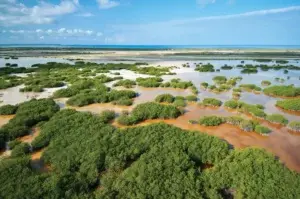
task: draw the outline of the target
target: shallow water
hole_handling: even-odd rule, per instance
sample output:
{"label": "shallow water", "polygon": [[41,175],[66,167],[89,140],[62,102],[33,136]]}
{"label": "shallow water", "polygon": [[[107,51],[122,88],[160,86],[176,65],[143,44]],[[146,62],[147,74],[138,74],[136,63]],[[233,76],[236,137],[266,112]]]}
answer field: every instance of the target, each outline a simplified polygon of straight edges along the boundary
{"label": "shallow water", "polygon": [[0,58],[0,68],[5,66],[6,63],[14,64],[18,64],[18,67],[30,67],[34,64],[43,64],[49,62],[57,62],[73,64],[74,62],[66,59],[58,58],[34,57],[20,57],[17,59],[8,59]]}

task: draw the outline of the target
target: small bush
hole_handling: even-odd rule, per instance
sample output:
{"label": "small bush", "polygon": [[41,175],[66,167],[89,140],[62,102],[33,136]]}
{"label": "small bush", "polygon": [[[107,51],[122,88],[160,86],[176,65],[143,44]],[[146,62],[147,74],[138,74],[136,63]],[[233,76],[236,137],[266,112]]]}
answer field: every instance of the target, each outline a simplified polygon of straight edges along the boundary
{"label": "small bush", "polygon": [[270,115],[267,115],[266,120],[272,123],[280,124],[284,125],[288,124],[288,120],[282,115],[278,114],[274,114]]}
{"label": "small bush", "polygon": [[295,121],[291,122],[288,126],[288,128],[294,131],[299,132],[300,132],[300,122],[298,121]]}
{"label": "small bush", "polygon": [[268,134],[272,131],[270,129],[264,126],[258,125],[256,125],[255,128],[255,132],[261,134],[265,135],[263,134]]}
{"label": "small bush", "polygon": [[121,80],[117,82],[112,86],[116,86],[114,87],[118,86],[122,86],[126,88],[131,88],[135,86],[136,84],[136,82],[135,81],[126,79],[127,80]]}
{"label": "small bush", "polygon": [[205,126],[217,126],[221,125],[224,121],[222,118],[216,116],[205,116],[203,117],[199,120],[199,124]]}
{"label": "small bush", "polygon": [[186,102],[185,101],[180,99],[176,99],[173,103],[174,106],[179,107],[185,107],[186,106]]}
{"label": "small bush", "polygon": [[220,107],[222,105],[222,101],[218,100],[219,99],[210,98],[206,98],[202,101],[201,105],[207,106],[211,106]]}
{"label": "small bush", "polygon": [[232,116],[230,117],[226,117],[225,119],[226,123],[231,124],[236,126],[240,126],[241,124],[244,120],[242,117],[236,116]]}
{"label": "small bush", "polygon": [[201,88],[202,87],[206,89],[208,88],[209,84],[206,82],[202,82],[201,84]]}
{"label": "small bush", "polygon": [[123,98],[122,98],[118,100],[113,102],[113,104],[117,105],[126,106],[131,106],[133,104],[133,100],[129,98],[125,98],[127,97]]}
{"label": "small bush", "polygon": [[203,65],[197,65],[195,69],[195,71],[204,72],[215,72],[214,66],[210,64],[207,64]]}
{"label": "small bush", "polygon": [[170,94],[160,94],[162,95],[158,95],[155,99],[155,102],[162,103],[160,102],[173,103],[174,99],[174,97]]}
{"label": "small bush", "polygon": [[217,84],[221,84],[226,83],[227,79],[225,76],[215,76],[213,79],[213,81],[217,83]]}
{"label": "small bush", "polygon": [[230,101],[226,101],[224,104],[224,106],[232,109],[236,109],[240,107],[240,105],[238,101],[234,100],[228,100]]}
{"label": "small bush", "polygon": [[192,102],[196,102],[198,100],[197,96],[193,95],[189,95],[188,97],[187,95],[185,99],[188,101]]}
{"label": "small bush", "polygon": [[241,122],[240,127],[243,131],[250,132],[255,130],[255,123],[251,120],[245,120]]}

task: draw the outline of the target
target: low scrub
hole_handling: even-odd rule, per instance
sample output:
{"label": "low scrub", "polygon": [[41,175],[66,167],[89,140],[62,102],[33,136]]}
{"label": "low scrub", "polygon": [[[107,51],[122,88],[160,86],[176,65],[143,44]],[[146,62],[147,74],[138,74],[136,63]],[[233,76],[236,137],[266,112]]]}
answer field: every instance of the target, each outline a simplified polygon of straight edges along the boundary
{"label": "low scrub", "polygon": [[288,120],[282,115],[278,114],[270,114],[272,115],[267,115],[266,120],[272,123],[284,125],[287,125],[288,124]]}
{"label": "low scrub", "polygon": [[205,117],[200,118],[199,123],[200,125],[207,126],[219,126],[220,124],[224,123],[224,122],[223,118],[216,116],[203,116]]}
{"label": "low scrub", "polygon": [[165,119],[176,118],[181,115],[181,111],[179,109],[172,105],[166,105],[150,102],[148,103],[140,104],[136,106],[133,110],[130,115],[124,114],[123,114],[118,118],[118,122],[123,125],[127,125],[127,126],[136,124],[140,122],[144,121],[148,119]]}
{"label": "low scrub", "polygon": [[18,108],[18,106],[14,105],[4,105],[0,107],[0,115],[11,115],[15,114]]}
{"label": "low scrub", "polygon": [[219,100],[214,98],[206,98],[199,104],[205,106],[209,106],[220,107],[222,105],[222,101]]}
{"label": "low scrub", "polygon": [[162,103],[160,102],[173,103],[174,99],[174,96],[170,94],[160,94],[162,95],[158,95],[155,99],[155,102]]}
{"label": "low scrub", "polygon": [[283,85],[275,85],[277,86],[272,86],[264,89],[263,92],[267,95],[282,97],[295,97],[300,96],[300,87],[295,87],[292,85],[287,86]]}
{"label": "low scrub", "polygon": [[285,110],[296,111],[300,111],[300,99],[286,99],[288,100],[277,101],[276,106],[277,106]]}
{"label": "low scrub", "polygon": [[300,132],[300,122],[298,121],[294,121],[290,123],[289,122],[288,128],[294,131],[299,132]]}
{"label": "low scrub", "polygon": [[118,86],[122,86],[126,88],[133,88],[136,84],[136,82],[135,81],[126,79],[127,80],[121,80],[115,83],[113,86],[117,87]]}

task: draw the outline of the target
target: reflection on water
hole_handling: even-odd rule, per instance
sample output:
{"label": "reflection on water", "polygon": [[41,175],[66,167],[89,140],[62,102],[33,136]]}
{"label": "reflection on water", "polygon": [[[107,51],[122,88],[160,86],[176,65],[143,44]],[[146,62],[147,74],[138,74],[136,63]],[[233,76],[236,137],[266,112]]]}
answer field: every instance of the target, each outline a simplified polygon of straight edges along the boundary
{"label": "reflection on water", "polygon": [[57,62],[73,64],[75,62],[60,58],[52,58],[34,57],[20,57],[17,59],[8,59],[0,58],[0,68],[5,66],[6,63],[14,64],[18,64],[19,67],[30,67],[34,64],[43,64],[49,62]]}

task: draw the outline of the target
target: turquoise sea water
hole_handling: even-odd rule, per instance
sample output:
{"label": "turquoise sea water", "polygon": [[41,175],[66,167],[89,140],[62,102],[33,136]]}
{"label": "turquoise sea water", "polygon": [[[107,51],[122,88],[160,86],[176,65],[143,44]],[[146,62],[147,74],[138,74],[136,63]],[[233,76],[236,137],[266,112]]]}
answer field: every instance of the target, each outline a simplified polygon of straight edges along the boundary
{"label": "turquoise sea water", "polygon": [[20,44],[9,44],[1,45],[0,43],[0,48],[15,48],[13,47],[22,48],[61,48],[88,49],[92,49],[115,50],[162,50],[183,49],[300,49],[300,45],[71,45],[49,44],[30,44],[26,45]]}

